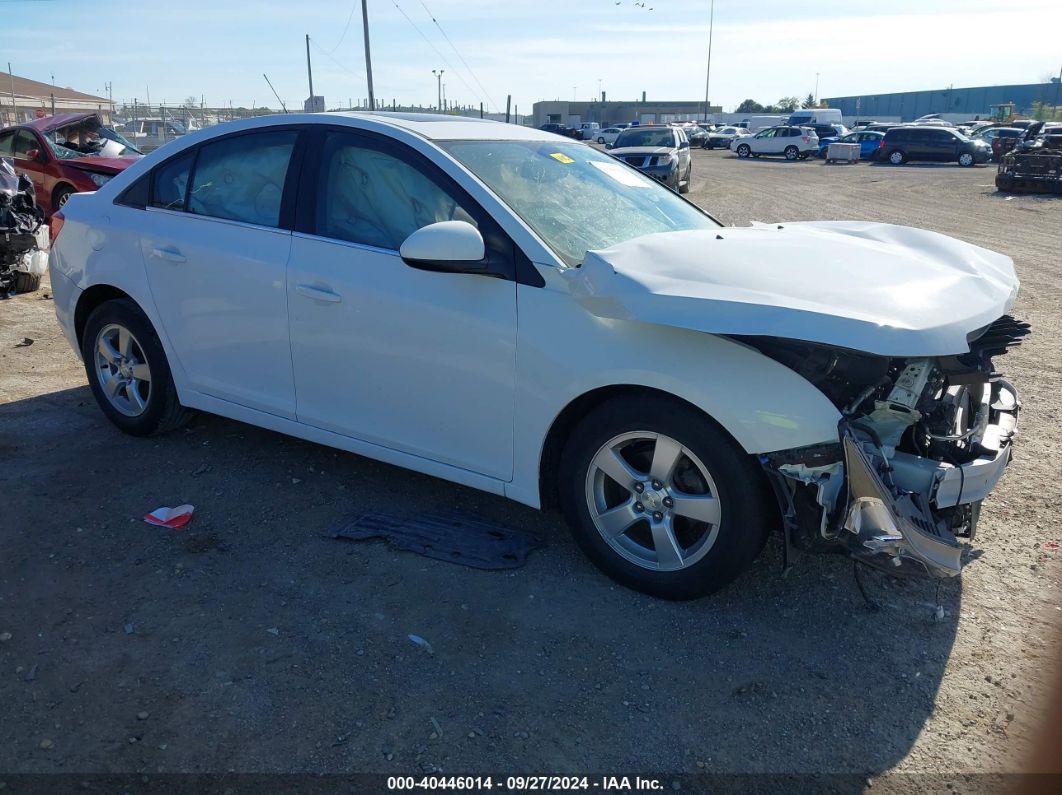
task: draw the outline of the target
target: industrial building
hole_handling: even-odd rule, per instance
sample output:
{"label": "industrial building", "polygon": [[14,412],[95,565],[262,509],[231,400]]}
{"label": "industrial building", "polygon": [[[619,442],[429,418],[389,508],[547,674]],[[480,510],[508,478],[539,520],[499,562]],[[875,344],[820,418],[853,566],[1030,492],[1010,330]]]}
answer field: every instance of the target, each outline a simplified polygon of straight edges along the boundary
{"label": "industrial building", "polygon": [[72,112],[99,112],[105,123],[109,123],[112,111],[112,103],[108,98],[96,96],[14,75],[0,75],[0,126],[22,123],[43,115]]}
{"label": "industrial building", "polygon": [[[540,101],[533,104],[533,126],[539,127],[548,123],[558,123],[578,128],[582,123],[597,122],[603,127],[611,124],[637,122],[644,124],[703,119],[705,115],[705,103],[701,101],[674,101],[670,102],[656,101],[649,102],[644,101]],[[708,106],[708,114],[721,112],[721,106]]]}
{"label": "industrial building", "polygon": [[845,119],[881,119],[910,121],[931,113],[954,114],[967,118],[992,116],[995,106],[1014,103],[1016,113],[1029,116],[1035,103],[1057,106],[1062,98],[1059,82],[1055,78],[1051,82],[966,88],[947,87],[935,90],[823,98],[829,107],[840,109]]}

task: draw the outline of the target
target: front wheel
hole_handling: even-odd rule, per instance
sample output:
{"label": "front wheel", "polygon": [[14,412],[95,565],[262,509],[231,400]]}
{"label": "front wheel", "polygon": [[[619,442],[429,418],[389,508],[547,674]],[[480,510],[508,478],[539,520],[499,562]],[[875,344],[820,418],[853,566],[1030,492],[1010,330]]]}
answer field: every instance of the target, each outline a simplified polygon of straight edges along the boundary
{"label": "front wheel", "polygon": [[692,162],[687,170],[684,180],[679,182],[679,194],[685,194],[689,193],[691,186]]}
{"label": "front wheel", "polygon": [[601,136],[599,136],[597,140],[597,143],[602,145],[605,143],[605,139]]}
{"label": "front wheel", "polygon": [[746,144],[742,144],[737,147],[736,152],[737,156],[744,159],[749,157],[751,153],[750,147]]}
{"label": "front wheel", "polygon": [[62,209],[71,195],[76,192],[73,187],[66,185],[60,185],[53,190],[52,199],[53,211],[58,211]]}
{"label": "front wheel", "polygon": [[748,566],[763,547],[775,514],[765,480],[753,461],[716,423],[690,406],[663,396],[613,398],[588,415],[575,430],[561,458],[560,487],[562,507],[577,543],[602,571],[626,587],[671,600],[702,597],[726,585]]}
{"label": "front wheel", "polygon": [[974,156],[970,153],[961,153],[958,159],[958,164],[963,167],[970,167],[975,164],[975,160]]}
{"label": "front wheel", "polygon": [[790,161],[794,161],[798,159],[800,153],[796,146],[787,146],[784,150],[784,155],[786,160]]}
{"label": "front wheel", "polygon": [[189,416],[189,412],[180,405],[164,350],[149,320],[135,303],[128,299],[117,299],[105,302],[92,311],[88,319],[81,340],[82,354],[91,391],[104,414],[121,430],[136,436],[146,436],[180,427]]}

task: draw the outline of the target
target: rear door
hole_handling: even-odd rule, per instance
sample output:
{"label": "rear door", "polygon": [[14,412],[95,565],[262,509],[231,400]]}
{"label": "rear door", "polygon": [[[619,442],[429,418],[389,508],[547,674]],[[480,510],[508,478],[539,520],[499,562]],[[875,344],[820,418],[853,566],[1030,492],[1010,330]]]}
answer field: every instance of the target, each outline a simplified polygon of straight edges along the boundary
{"label": "rear door", "polygon": [[191,387],[204,395],[294,420],[295,402],[288,328],[286,268],[290,250],[294,192],[300,158],[296,156],[297,129],[271,128],[226,136],[186,150],[157,166],[152,172],[149,204],[139,225],[141,247],[151,292],[166,335]]}

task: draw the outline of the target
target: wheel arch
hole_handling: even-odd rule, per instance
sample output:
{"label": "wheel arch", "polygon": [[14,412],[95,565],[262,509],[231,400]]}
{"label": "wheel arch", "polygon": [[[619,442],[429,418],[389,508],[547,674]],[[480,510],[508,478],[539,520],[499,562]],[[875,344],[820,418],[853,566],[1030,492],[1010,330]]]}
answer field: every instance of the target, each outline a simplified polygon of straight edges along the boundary
{"label": "wheel arch", "polygon": [[142,307],[127,293],[118,288],[108,284],[99,284],[88,287],[80,296],[75,309],[74,320],[75,337],[79,346],[83,343],[83,333],[89,317],[94,309],[109,300],[124,299],[130,300],[143,311]]}
{"label": "wheel arch", "polygon": [[737,447],[742,447],[729,431],[700,407],[690,401],[662,389],[636,384],[614,384],[596,388],[582,394],[570,401],[555,417],[545,437],[539,460],[539,493],[540,505],[543,510],[557,509],[559,502],[559,480],[558,475],[560,459],[567,441],[576,426],[582,418],[606,402],[618,397],[653,396],[665,398],[692,409],[714,423],[736,443]]}

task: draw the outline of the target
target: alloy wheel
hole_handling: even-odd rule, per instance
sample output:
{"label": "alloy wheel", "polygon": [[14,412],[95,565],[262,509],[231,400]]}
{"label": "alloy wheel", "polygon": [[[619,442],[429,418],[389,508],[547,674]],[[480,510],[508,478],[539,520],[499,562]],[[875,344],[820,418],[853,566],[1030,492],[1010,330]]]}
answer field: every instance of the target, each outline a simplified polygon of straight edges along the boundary
{"label": "alloy wheel", "polygon": [[616,436],[604,444],[592,458],[586,474],[585,495],[591,519],[604,541],[623,558],[643,568],[655,571],[679,571],[693,565],[703,558],[714,544],[718,535],[722,513],[716,485],[705,465],[687,448],[669,436],[648,431],[635,431]]}
{"label": "alloy wheel", "polygon": [[113,322],[103,327],[97,335],[95,349],[95,365],[97,380],[106,399],[120,413],[129,417],[137,417],[145,411],[151,396],[151,371],[140,343],[128,329]]}

